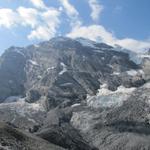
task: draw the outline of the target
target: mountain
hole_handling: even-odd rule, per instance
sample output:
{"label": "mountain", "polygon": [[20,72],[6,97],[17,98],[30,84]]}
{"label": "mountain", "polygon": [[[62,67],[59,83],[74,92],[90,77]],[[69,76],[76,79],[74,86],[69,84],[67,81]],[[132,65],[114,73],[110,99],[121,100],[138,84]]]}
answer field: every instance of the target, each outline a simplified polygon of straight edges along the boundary
{"label": "mountain", "polygon": [[[138,80],[134,79],[129,75],[127,71],[134,69],[140,72],[140,66],[139,66],[129,59],[129,55],[125,53],[121,52],[114,51],[112,47],[102,43],[94,43],[87,41],[83,39],[71,40],[73,39],[58,37],[60,38],[54,38],[47,42],[44,42],[38,45],[33,45],[23,48],[12,47],[5,52],[1,57],[0,70],[0,93],[3,93],[0,95],[1,103],[10,96],[20,96],[24,97],[27,93],[27,101],[32,102],[40,99],[41,95],[54,100],[48,105],[55,107],[59,102],[59,104],[64,101],[59,99],[72,99],[73,103],[77,103],[79,99],[85,99],[86,95],[89,94],[91,95],[96,93],[100,85],[107,83],[110,90],[116,90],[118,86],[123,85],[126,87],[130,87],[133,86],[138,87],[144,83],[143,78],[139,78]],[[124,81],[128,79],[128,82]]]}
{"label": "mountain", "polygon": [[13,127],[12,125],[8,124],[0,123],[0,149],[3,150],[30,150],[28,149],[35,150],[66,150],[53,144],[51,144],[46,141],[32,135],[28,133],[23,132],[25,131],[21,131],[18,129]]}
{"label": "mountain", "polygon": [[0,58],[0,122],[8,122],[14,125],[18,130],[30,132],[33,136],[41,138],[61,147],[71,150],[95,150],[99,149],[106,150],[133,150],[150,149],[149,137],[149,114],[150,110],[149,97],[150,85],[149,81],[150,77],[150,72],[149,67],[150,57],[149,53],[138,54],[125,50],[118,46],[114,47],[108,45],[104,43],[99,43],[83,38],[72,39],[64,37],[57,37],[48,41],[22,48],[18,47],[11,47],[4,52]]}

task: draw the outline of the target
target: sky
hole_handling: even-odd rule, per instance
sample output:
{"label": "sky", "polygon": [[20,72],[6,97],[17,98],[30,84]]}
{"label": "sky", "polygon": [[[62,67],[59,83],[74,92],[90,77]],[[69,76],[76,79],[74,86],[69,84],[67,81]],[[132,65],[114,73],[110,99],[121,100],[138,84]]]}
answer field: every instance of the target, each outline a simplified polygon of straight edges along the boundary
{"label": "sky", "polygon": [[125,48],[130,49],[134,51],[141,51],[150,47],[150,0],[0,0],[0,54],[6,49],[12,46],[19,46],[21,47],[47,40],[57,36],[66,36],[72,38],[82,37],[90,39],[95,41],[102,42],[112,45],[119,45]]}

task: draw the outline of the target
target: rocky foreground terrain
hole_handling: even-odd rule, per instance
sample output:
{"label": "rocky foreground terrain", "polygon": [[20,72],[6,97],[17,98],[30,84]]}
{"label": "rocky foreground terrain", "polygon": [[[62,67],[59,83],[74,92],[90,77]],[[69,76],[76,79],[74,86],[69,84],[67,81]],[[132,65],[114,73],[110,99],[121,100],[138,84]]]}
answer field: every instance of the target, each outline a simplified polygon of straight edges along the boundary
{"label": "rocky foreground terrain", "polygon": [[12,47],[6,50],[0,58],[0,148],[2,150],[61,150],[65,149],[72,150],[150,150],[150,59],[150,55],[149,51],[139,54],[124,49],[118,46],[113,47],[103,43],[97,43],[83,38],[73,39],[62,37],[58,37],[36,45],[32,45],[22,48],[16,47]]}

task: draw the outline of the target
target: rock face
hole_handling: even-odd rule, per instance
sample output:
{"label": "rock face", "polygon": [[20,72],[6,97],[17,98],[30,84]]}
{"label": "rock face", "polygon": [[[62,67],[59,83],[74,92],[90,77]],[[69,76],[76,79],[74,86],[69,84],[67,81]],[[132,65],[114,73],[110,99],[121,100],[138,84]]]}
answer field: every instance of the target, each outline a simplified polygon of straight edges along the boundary
{"label": "rock face", "polygon": [[4,99],[10,96],[14,96],[19,95],[24,96],[27,92],[27,102],[33,102],[39,100],[41,95],[45,95],[47,103],[48,109],[60,105],[66,101],[70,101],[70,104],[77,103],[80,101],[85,99],[87,94],[94,95],[99,87],[103,82],[108,84],[108,89],[112,90],[116,90],[118,86],[122,85],[122,84],[126,87],[130,87],[134,86],[137,87],[141,85],[145,82],[140,75],[134,78],[125,72],[134,69],[140,69],[140,67],[130,60],[128,54],[121,52],[114,51],[112,47],[102,43],[98,44],[91,41],[87,41],[84,39],[80,39],[74,40],[67,38],[59,37],[35,46],[31,46],[24,48],[19,48],[13,47],[9,49],[3,54],[1,58],[0,69],[0,79],[3,81],[0,81],[0,98],[2,103]]}
{"label": "rock face", "polygon": [[64,125],[60,127],[61,126],[51,126],[50,128],[46,128],[36,134],[37,135],[46,140],[55,144],[63,147],[67,149],[74,150],[97,150],[97,148],[95,148],[89,145],[83,138],[80,134],[78,130],[77,130],[71,126],[67,124]]}
{"label": "rock face", "polygon": [[3,124],[5,123],[0,123],[0,149],[3,150],[66,150],[62,148],[49,143],[45,141],[44,140],[32,135],[28,133],[23,132],[18,129],[11,126],[12,125]]}
{"label": "rock face", "polygon": [[[138,150],[149,149],[150,147],[150,142],[149,144],[150,136],[150,116],[149,118],[150,110],[150,103],[149,105],[150,96],[149,91],[150,93],[150,83],[148,83],[134,91],[131,95],[122,105],[114,107],[115,106],[104,109],[103,107],[99,107],[99,109],[82,109],[81,111],[75,112],[74,113],[71,119],[71,122],[74,127],[79,129],[80,130],[87,140],[100,149],[105,150],[109,149],[110,150],[133,150],[131,149]],[[116,95],[111,94],[111,98],[112,97]]]}
{"label": "rock face", "polygon": [[[7,122],[14,125],[17,129],[5,124],[0,123],[0,134],[3,136],[0,139],[0,148],[17,150],[20,149],[61,149],[60,147],[71,150],[144,150],[149,150],[150,146],[149,142],[150,138],[150,88],[149,77],[150,73],[149,66],[149,54],[140,55],[141,64],[135,63],[131,58],[129,49],[124,52],[119,47],[115,48],[103,43],[98,43],[85,39],[79,38],[74,40],[69,38],[59,37],[46,42],[41,43],[37,45],[32,45],[24,48],[10,47],[0,58],[0,121]],[[6,142],[7,137],[11,140]],[[26,134],[23,130],[30,132]],[[23,141],[18,140],[23,138]],[[3,145],[3,139],[5,140]]]}
{"label": "rock face", "polygon": [[24,95],[25,87],[24,89],[24,84],[26,80],[26,74],[24,70],[25,66],[26,60],[24,56],[21,52],[24,49],[20,48],[15,48],[13,47],[9,49],[1,56],[0,61],[0,82],[1,86],[0,87],[0,101],[2,101],[6,98],[10,96],[23,95]]}

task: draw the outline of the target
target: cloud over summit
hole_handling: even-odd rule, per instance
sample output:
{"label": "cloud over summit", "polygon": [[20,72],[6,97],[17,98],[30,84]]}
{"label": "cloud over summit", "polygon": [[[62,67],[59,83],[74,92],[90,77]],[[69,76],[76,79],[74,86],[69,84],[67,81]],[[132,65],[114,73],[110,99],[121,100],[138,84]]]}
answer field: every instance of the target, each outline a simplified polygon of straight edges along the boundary
{"label": "cloud over summit", "polygon": [[[0,8],[0,27],[13,30],[13,28],[21,27],[30,29],[29,33],[26,36],[28,40],[36,40],[40,41],[47,40],[57,35],[62,32],[63,26],[62,19],[65,23],[65,27],[68,30],[62,35],[74,38],[79,37],[83,37],[91,39],[96,41],[103,42],[113,45],[117,44],[126,48],[134,50],[138,50],[150,47],[150,43],[149,40],[138,40],[127,37],[122,39],[118,37],[111,32],[107,30],[107,28],[100,23],[100,19],[105,9],[103,8],[108,7],[102,5],[100,0],[87,0],[83,3],[90,9],[86,13],[86,18],[91,19],[91,22],[86,23],[86,21],[82,17],[82,10],[79,11],[79,7],[72,2],[74,1],[68,0],[56,0],[58,6],[47,5],[44,0],[27,0],[30,4],[29,6],[19,5],[16,9],[8,8]],[[65,20],[70,20],[66,23]]]}

